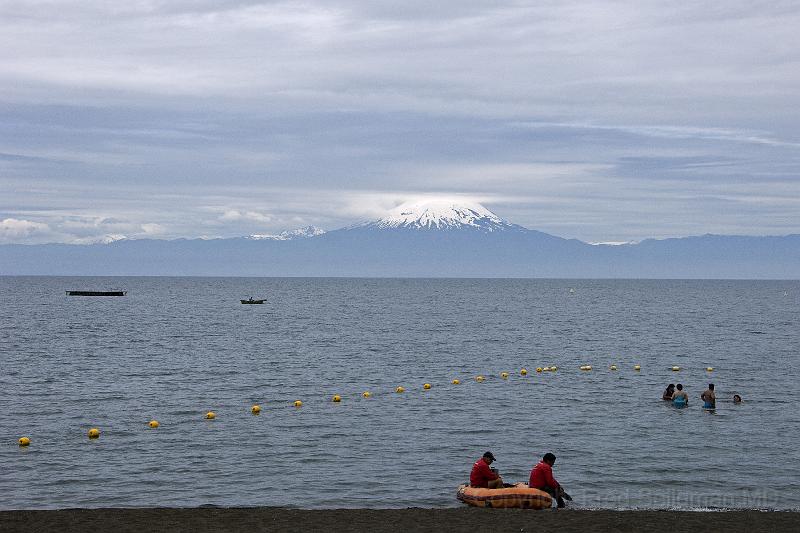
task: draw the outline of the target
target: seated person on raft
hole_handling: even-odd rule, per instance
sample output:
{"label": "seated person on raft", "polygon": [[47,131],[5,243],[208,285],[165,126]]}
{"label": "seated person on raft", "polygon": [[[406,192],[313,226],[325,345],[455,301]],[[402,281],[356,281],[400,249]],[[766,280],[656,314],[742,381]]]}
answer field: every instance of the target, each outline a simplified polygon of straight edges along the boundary
{"label": "seated person on raft", "polygon": [[470,486],[473,487],[495,489],[504,487],[502,479],[495,469],[490,468],[490,465],[496,460],[491,452],[487,450],[479,460],[474,463],[470,476]]}
{"label": "seated person on raft", "polygon": [[556,460],[556,456],[549,452],[544,455],[542,459],[531,471],[529,482],[528,484],[530,488],[535,488],[546,492],[557,499],[557,506],[561,508],[565,507],[564,498],[571,501],[572,499],[563,489],[553,476],[552,471],[552,467]]}
{"label": "seated person on raft", "polygon": [[711,409],[715,408],[715,404],[716,398],[714,390],[715,387],[713,383],[709,383],[707,391],[706,389],[700,396],[704,403],[703,407],[706,409]]}
{"label": "seated person on raft", "polygon": [[666,389],[662,396],[662,400],[669,401],[671,401],[675,390],[675,385],[673,384],[669,384]]}
{"label": "seated person on raft", "polygon": [[683,385],[679,383],[676,387],[676,390],[672,397],[673,405],[676,407],[683,407],[688,406],[688,395],[683,389]]}

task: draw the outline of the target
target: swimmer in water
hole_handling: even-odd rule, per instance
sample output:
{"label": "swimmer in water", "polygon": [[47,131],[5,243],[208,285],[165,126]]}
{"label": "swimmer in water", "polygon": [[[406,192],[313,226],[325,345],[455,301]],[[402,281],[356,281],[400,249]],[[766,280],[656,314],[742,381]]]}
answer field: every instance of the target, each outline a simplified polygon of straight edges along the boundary
{"label": "swimmer in water", "polygon": [[684,407],[688,406],[688,395],[683,389],[683,385],[679,383],[676,387],[676,391],[674,393],[672,397],[673,405],[676,407]]}
{"label": "swimmer in water", "polygon": [[662,396],[662,400],[669,401],[671,401],[675,390],[675,385],[673,384],[669,384],[666,389]]}
{"label": "swimmer in water", "polygon": [[708,384],[708,389],[703,392],[700,397],[704,403],[703,407],[706,409],[714,409],[716,399],[714,389],[715,387],[713,383]]}
{"label": "swimmer in water", "polygon": [[736,394],[733,396],[733,400],[734,404],[737,404],[742,402],[742,398],[740,395]]}

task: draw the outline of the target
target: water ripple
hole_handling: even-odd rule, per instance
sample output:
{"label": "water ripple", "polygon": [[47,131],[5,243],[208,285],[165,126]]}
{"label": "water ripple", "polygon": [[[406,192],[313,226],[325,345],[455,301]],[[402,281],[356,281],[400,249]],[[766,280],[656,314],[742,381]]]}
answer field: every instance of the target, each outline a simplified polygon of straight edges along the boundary
{"label": "water ripple", "polygon": [[[310,507],[457,507],[453,489],[468,477],[470,464],[486,449],[494,451],[505,480],[526,481],[530,469],[547,450],[557,454],[556,474],[582,508],[800,509],[800,454],[796,451],[800,413],[793,408],[797,394],[799,298],[774,295],[800,294],[798,282],[471,280],[345,280],[181,278],[0,278],[0,388],[2,392],[0,508],[280,505]],[[130,296],[112,301],[63,297],[64,286],[124,286]],[[686,384],[691,406],[680,411],[659,399],[666,383]],[[698,396],[710,380],[717,384],[717,410],[702,411]],[[266,309],[244,309],[237,300],[248,293],[270,295]],[[31,435],[32,447],[19,449],[16,438]],[[101,439],[89,441],[88,428],[101,427]],[[536,366],[560,366],[557,372],[535,373]],[[254,402],[263,406],[259,417],[249,413]],[[146,427],[152,417],[162,424],[156,431]],[[731,402],[735,393],[746,398],[740,406]],[[202,419],[209,409],[218,415],[214,421]],[[191,309],[173,304],[191,298]],[[591,373],[577,370],[583,364],[594,365]],[[576,296],[568,297],[564,287],[576,287]],[[276,488],[276,476],[291,481]]]}

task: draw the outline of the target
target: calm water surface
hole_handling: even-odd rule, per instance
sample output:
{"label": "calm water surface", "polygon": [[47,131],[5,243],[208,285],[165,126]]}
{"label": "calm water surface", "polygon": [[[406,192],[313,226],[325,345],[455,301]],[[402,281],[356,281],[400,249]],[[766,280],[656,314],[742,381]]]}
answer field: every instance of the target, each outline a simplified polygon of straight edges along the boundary
{"label": "calm water surface", "polygon": [[[548,450],[559,456],[554,472],[581,508],[745,508],[800,509],[800,417],[797,412],[800,291],[800,282],[683,281],[249,279],[235,278],[3,278],[0,288],[0,508],[179,506],[420,507],[456,507],[455,490],[483,450],[492,449],[506,481],[526,480],[531,466]],[[682,381],[692,401],[689,408],[677,411],[659,400],[665,385]],[[64,289],[127,289],[125,298],[66,297]],[[717,383],[717,411],[703,411],[698,397],[709,381]],[[265,306],[240,305],[239,298],[267,297]],[[103,437],[92,441],[85,436],[89,427],[100,427]],[[536,366],[558,365],[558,372],[536,374]],[[16,444],[24,434],[33,440],[26,450]],[[260,417],[249,414],[255,402],[264,408]],[[735,392],[746,400],[736,407],[730,400]],[[217,412],[216,421],[202,419],[208,409]],[[162,424],[156,431],[146,426],[152,417]],[[582,364],[594,365],[591,373],[577,370]]]}

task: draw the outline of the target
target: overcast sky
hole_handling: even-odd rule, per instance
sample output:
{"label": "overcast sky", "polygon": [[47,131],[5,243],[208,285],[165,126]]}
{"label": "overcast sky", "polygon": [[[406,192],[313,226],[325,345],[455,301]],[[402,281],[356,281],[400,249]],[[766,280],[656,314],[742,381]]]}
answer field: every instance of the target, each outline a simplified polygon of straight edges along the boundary
{"label": "overcast sky", "polygon": [[265,234],[312,224],[328,230],[376,217],[403,201],[433,195],[477,200],[506,220],[553,234],[593,242],[625,241],[709,233],[763,235],[800,233],[800,4],[795,1],[577,1],[485,2],[457,0],[257,2],[224,0],[0,1],[0,243],[89,242],[112,236],[165,238]]}

